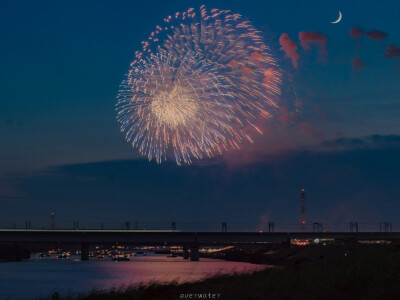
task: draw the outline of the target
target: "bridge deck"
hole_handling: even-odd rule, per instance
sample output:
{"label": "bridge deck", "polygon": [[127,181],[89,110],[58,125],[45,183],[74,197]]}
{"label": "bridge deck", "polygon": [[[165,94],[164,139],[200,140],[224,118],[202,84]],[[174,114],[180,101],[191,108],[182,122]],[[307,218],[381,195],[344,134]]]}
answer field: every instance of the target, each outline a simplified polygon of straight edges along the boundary
{"label": "bridge deck", "polygon": [[203,245],[249,244],[262,243],[272,243],[287,242],[291,239],[302,239],[331,238],[339,240],[400,240],[400,232],[322,232],[318,233],[284,232],[187,232],[169,230],[71,230],[17,229],[0,229],[0,243],[52,243],[63,244],[61,243],[76,244],[86,243],[95,244],[112,244],[117,242],[122,244],[151,245],[188,245],[192,244]]}

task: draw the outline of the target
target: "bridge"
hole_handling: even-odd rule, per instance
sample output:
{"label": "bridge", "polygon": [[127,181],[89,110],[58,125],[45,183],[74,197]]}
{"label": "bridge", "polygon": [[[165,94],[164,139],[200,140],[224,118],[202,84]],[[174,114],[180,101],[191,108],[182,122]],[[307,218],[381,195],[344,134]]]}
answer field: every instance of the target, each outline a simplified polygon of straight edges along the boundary
{"label": "bridge", "polygon": [[350,242],[378,240],[400,241],[400,232],[185,232],[174,230],[101,230],[51,229],[0,229],[0,244],[23,244],[27,245],[40,244],[55,244],[59,245],[68,244],[72,244],[81,245],[81,260],[88,260],[89,248],[90,245],[110,245],[118,243],[124,245],[139,245],[143,246],[147,245],[158,246],[182,246],[187,253],[190,248],[190,258],[193,260],[198,260],[198,248],[204,246],[241,245],[251,245],[267,243],[288,243],[292,240],[301,239],[299,240],[332,239],[337,241]]}

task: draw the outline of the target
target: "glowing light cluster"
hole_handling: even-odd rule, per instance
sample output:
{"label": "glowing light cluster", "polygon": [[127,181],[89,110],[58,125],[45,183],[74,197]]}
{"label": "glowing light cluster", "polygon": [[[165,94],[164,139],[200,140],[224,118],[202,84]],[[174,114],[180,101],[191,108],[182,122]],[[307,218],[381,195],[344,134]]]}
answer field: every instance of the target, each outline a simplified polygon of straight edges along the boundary
{"label": "glowing light cluster", "polygon": [[281,76],[279,69],[268,48],[262,40],[260,33],[246,20],[237,14],[232,14],[228,11],[214,9],[209,12],[203,5],[199,11],[192,9],[167,17],[163,26],[157,26],[147,41],[142,42],[142,50],[135,53],[135,59],[131,64],[131,68],[121,86],[117,101],[118,120],[127,140],[150,160],[155,158],[158,163],[168,158],[172,152],[177,164],[190,164],[194,158],[212,157],[230,149],[238,149],[243,141],[253,142],[253,133],[262,132],[255,122],[260,118],[270,118],[278,107],[277,101]]}

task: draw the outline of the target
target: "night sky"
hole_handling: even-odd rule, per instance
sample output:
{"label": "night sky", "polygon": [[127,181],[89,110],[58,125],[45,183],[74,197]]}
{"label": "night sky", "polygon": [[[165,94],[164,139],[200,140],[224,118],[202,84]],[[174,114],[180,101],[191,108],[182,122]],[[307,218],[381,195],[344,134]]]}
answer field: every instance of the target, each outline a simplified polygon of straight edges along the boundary
{"label": "night sky", "polygon": [[[288,229],[298,229],[301,187],[307,191],[308,222],[321,222],[331,229],[344,228],[346,222],[357,221],[372,230],[380,229],[372,223],[391,221],[394,229],[399,229],[400,191],[400,28],[399,24],[400,2],[396,1],[257,1],[186,1],[2,1],[0,5],[0,225],[29,220],[33,223],[47,225],[51,210],[55,212],[59,226],[71,226],[76,220],[88,227],[100,223],[119,224],[126,220],[155,227],[174,221],[186,228],[195,228],[194,223],[207,223],[208,229],[219,229],[222,221],[228,222],[228,229],[247,230],[265,229],[265,224],[272,221]],[[259,29],[285,72],[282,103],[302,102],[301,114],[292,121],[285,113],[264,126],[269,129],[251,145],[244,145],[242,150],[179,167],[172,161],[159,165],[144,158],[124,140],[116,120],[115,104],[119,86],[129,68],[135,52],[165,16],[204,4],[209,8],[229,9],[246,17]],[[302,47],[298,36],[301,31],[319,32],[327,37],[326,53],[321,53],[315,45],[308,51]],[[280,48],[279,37],[286,32],[298,47],[299,60],[297,69]],[[358,25],[366,34],[357,38],[350,36],[349,31]],[[339,24],[331,24],[338,16],[339,9],[344,17]]]}

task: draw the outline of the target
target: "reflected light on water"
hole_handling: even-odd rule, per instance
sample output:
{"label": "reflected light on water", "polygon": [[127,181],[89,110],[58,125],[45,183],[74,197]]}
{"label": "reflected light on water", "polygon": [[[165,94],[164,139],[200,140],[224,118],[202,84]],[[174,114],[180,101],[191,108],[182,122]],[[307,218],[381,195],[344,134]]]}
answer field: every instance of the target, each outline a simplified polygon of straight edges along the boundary
{"label": "reflected light on water", "polygon": [[166,283],[174,281],[179,283],[200,280],[218,274],[225,274],[251,272],[264,269],[268,266],[237,262],[230,262],[219,260],[202,258],[196,262],[185,260],[181,257],[168,257],[164,255],[151,255],[153,256],[132,257],[130,261],[117,262],[109,260],[101,260],[93,259],[89,261],[80,261],[79,257],[72,257],[68,259],[39,259],[23,262],[2,263],[0,271],[0,299],[4,299],[10,296],[17,299],[22,297],[45,296],[56,291],[63,293],[70,291],[77,292],[88,292],[93,289],[107,289],[135,284],[147,284],[155,282],[161,282]]}

